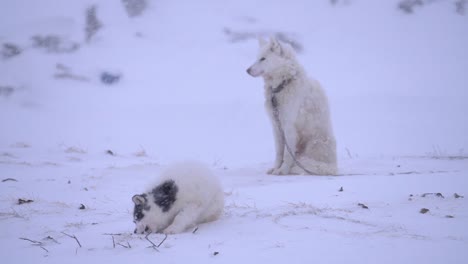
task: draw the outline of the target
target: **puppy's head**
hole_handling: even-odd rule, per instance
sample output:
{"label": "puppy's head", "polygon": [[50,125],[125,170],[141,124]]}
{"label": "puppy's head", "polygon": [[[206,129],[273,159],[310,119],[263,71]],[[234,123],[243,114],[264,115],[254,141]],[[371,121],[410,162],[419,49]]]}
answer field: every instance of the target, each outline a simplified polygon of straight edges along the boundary
{"label": "puppy's head", "polygon": [[150,233],[157,233],[162,231],[172,223],[174,215],[170,212],[177,199],[178,186],[172,180],[168,180],[155,187],[151,192],[132,196],[132,200],[134,203],[134,209],[133,216],[136,227],[134,233],[144,234],[145,232]]}

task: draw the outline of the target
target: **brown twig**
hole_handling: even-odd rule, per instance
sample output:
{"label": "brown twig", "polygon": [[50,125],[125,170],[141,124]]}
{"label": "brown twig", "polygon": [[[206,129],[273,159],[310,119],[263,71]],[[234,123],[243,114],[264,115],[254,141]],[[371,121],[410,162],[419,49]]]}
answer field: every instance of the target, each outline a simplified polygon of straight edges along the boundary
{"label": "brown twig", "polygon": [[42,245],[43,243],[39,241],[32,240],[27,238],[19,238],[19,239],[31,242],[33,244],[38,245]]}
{"label": "brown twig", "polygon": [[194,234],[198,231],[199,228],[197,227],[191,232]]}
{"label": "brown twig", "polygon": [[13,178],[5,178],[7,179],[3,179],[2,182],[13,181],[17,182],[19,180],[17,180]]}
{"label": "brown twig", "polygon": [[149,239],[149,235],[152,233],[148,233],[145,237],[146,240],[150,243],[151,243],[151,246],[148,246],[148,248],[152,248],[157,251],[159,252],[158,248],[157,250],[157,246],[158,245],[154,244],[154,242]]}
{"label": "brown twig", "polygon": [[163,240],[157,245],[157,249],[158,248],[164,243],[168,236],[166,233],[165,236]]}
{"label": "brown twig", "polygon": [[120,243],[117,243],[117,245],[119,245],[125,248],[131,248],[130,244],[127,242],[127,245],[124,245]]}
{"label": "brown twig", "polygon": [[126,235],[123,233],[104,233],[103,235],[118,236]]}
{"label": "brown twig", "polygon": [[77,237],[74,235],[73,236],[68,234],[64,232],[60,232],[63,234],[71,238],[75,239],[75,240],[81,249],[82,246]]}
{"label": "brown twig", "polygon": [[32,243],[32,245],[37,246],[38,246],[42,249],[48,253],[50,252],[43,246],[43,242],[33,240],[26,238],[19,238],[19,239],[27,241]]}
{"label": "brown twig", "polygon": [[57,240],[50,236],[48,236],[44,239],[50,240],[57,244],[60,244]]}

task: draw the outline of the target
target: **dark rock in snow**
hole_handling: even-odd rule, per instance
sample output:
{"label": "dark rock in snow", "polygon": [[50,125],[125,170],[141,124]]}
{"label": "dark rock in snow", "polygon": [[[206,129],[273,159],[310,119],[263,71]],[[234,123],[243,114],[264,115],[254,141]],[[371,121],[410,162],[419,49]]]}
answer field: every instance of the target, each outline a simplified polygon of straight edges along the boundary
{"label": "dark rock in snow", "polygon": [[22,50],[16,45],[11,43],[3,43],[1,51],[2,58],[7,59],[11,58],[20,54],[21,54]]}
{"label": "dark rock in snow", "polygon": [[422,208],[420,211],[421,214],[425,214],[430,211],[430,210],[426,208]]}
{"label": "dark rock in snow", "polygon": [[27,203],[32,203],[33,201],[34,200],[27,199],[23,199],[19,198],[18,201],[18,205],[19,205]]}
{"label": "dark rock in snow", "polygon": [[100,77],[101,81],[105,84],[110,85],[117,83],[120,80],[121,76],[120,74],[116,74],[107,72],[103,72]]}

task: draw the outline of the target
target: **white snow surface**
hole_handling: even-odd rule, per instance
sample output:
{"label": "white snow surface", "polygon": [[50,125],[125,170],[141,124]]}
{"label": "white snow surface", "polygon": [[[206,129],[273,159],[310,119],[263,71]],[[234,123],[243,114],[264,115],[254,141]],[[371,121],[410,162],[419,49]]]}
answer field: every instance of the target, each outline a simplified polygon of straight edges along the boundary
{"label": "white snow surface", "polygon": [[[453,1],[437,1],[409,15],[397,10],[397,1],[347,0],[331,6],[330,1],[205,0],[195,1],[149,1],[149,7],[140,17],[128,18],[120,1],[15,0],[0,2],[0,44],[13,43],[21,47],[23,53],[8,59],[0,58],[0,87],[14,87],[10,95],[0,92],[0,256],[2,263],[80,263],[87,262],[138,263],[242,263],[465,263],[468,258],[468,70],[468,17],[454,13]],[[309,75],[319,80],[328,94],[338,146],[340,176],[272,176],[265,173],[274,160],[273,135],[263,105],[263,81],[249,76],[245,71],[255,60],[258,44],[254,38],[233,42],[225,30],[242,34],[286,32],[305,48],[297,55]],[[172,161],[195,158],[209,164],[222,181],[226,200],[225,212],[220,220],[202,225],[194,232],[168,236],[153,234],[147,237],[133,233],[131,196],[141,192]],[[31,36],[56,34],[70,42],[80,43],[80,49],[71,53],[52,53],[33,47]],[[85,8],[97,4],[97,16],[104,26],[88,44],[84,42]],[[55,78],[58,64],[63,65],[88,81]],[[104,71],[122,74],[121,80],[113,85],[102,84],[99,75]],[[18,199],[33,201],[18,205]]]}

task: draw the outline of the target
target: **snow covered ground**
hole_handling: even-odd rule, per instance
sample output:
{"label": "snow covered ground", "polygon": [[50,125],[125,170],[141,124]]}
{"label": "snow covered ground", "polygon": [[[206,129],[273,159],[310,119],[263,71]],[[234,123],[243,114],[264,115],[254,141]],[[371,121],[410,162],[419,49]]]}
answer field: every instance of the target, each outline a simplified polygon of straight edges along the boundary
{"label": "snow covered ground", "polygon": [[[451,0],[424,6],[411,15],[398,11],[396,1],[339,1],[334,6],[328,1],[189,1],[152,1],[142,16],[129,19],[119,1],[97,1],[17,0],[0,2],[0,44],[11,43],[21,48],[21,53],[10,58],[0,57],[0,215],[0,255],[3,263],[110,261],[117,263],[160,261],[164,263],[201,262],[344,263],[464,263],[468,256],[468,136],[468,25],[468,17],[456,14]],[[273,143],[270,126],[263,108],[262,80],[249,77],[244,71],[255,59],[257,42],[251,35],[283,32],[303,47],[298,56],[309,74],[323,83],[331,103],[332,117],[338,145],[340,177],[272,176],[264,174],[273,159]],[[199,226],[195,232],[168,236],[153,234],[147,238],[133,233],[131,196],[141,191],[169,162],[187,158],[201,160],[211,165],[222,181],[226,197],[225,213],[219,221]],[[81,46],[72,53],[52,53],[34,46],[31,36],[60,35],[64,46],[74,42]],[[104,26],[88,44],[84,40],[85,8],[97,3],[97,16]],[[102,84],[99,75],[104,72],[121,74],[120,81],[112,85]],[[75,79],[56,77],[65,72],[72,73]]]}

